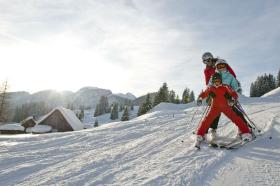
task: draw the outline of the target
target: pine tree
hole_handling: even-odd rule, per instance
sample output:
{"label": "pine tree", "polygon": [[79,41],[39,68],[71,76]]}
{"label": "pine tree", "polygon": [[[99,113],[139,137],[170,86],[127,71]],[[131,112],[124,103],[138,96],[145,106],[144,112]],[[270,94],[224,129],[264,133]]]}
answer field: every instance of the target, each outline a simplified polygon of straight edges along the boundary
{"label": "pine tree", "polygon": [[94,116],[95,117],[99,116],[100,114],[101,116],[100,105],[101,104],[97,104],[95,109]]}
{"label": "pine tree", "polygon": [[108,100],[106,96],[101,96],[100,100],[99,101],[99,105],[100,109],[99,107],[100,112],[100,116],[101,115],[107,112],[108,111],[109,103],[108,105]]}
{"label": "pine tree", "polygon": [[195,101],[195,96],[193,91],[191,91],[190,96],[190,100],[188,101],[192,102]]}
{"label": "pine tree", "polygon": [[190,89],[188,88],[186,88],[183,93],[182,98],[182,103],[184,103],[185,104],[190,102]]}
{"label": "pine tree", "polygon": [[99,126],[98,121],[96,118],[94,125],[94,127],[98,127]]}
{"label": "pine tree", "polygon": [[161,86],[155,97],[154,103],[153,105],[155,106],[162,102],[168,102],[169,100],[169,93],[167,83],[163,83],[163,84],[162,88]]}
{"label": "pine tree", "polygon": [[119,111],[118,104],[116,103],[114,103],[111,110],[111,117],[109,117],[113,120],[117,119],[120,117],[118,115]]}
{"label": "pine tree", "polygon": [[177,94],[175,101],[176,104],[180,104],[180,100],[178,95]]}
{"label": "pine tree", "polygon": [[84,109],[82,108],[79,114],[79,117],[78,117],[82,122],[84,118]]}
{"label": "pine tree", "polygon": [[276,79],[276,87],[280,87],[280,71],[279,69]]}
{"label": "pine tree", "polygon": [[147,94],[145,102],[140,106],[138,112],[138,116],[142,115],[146,113],[150,110],[152,109],[152,104],[150,96],[150,94]]}
{"label": "pine tree", "polygon": [[129,119],[129,113],[127,105],[124,109],[123,115],[122,116],[121,121],[128,121]]}
{"label": "pine tree", "polygon": [[0,87],[1,88],[0,91],[0,122],[7,121],[8,119],[8,102],[7,95],[8,83],[6,80],[3,85],[3,87]]}
{"label": "pine tree", "polygon": [[272,90],[275,89],[276,81],[273,75],[270,74],[268,75],[265,74],[265,75],[257,77],[256,81],[251,84],[250,91],[250,96],[253,97],[259,97]]}
{"label": "pine tree", "polygon": [[175,99],[176,99],[175,91],[171,90],[169,93],[169,102],[174,103],[176,103]]}

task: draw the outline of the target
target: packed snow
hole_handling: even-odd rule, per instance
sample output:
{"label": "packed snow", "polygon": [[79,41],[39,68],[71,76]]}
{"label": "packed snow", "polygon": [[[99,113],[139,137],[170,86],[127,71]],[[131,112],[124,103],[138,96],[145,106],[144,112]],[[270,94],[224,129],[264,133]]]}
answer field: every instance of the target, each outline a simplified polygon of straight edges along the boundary
{"label": "packed snow", "polygon": [[[279,171],[280,167],[280,100],[276,98],[271,99],[265,98],[248,98],[242,97],[241,103],[251,119],[262,131],[262,135],[258,136],[256,140],[236,150],[227,150],[210,148],[206,145],[202,145],[201,150],[197,150],[193,147],[194,137],[192,133],[197,127],[206,106],[197,107],[193,105],[182,105],[162,104],[149,113],[126,122],[116,122],[89,129],[64,133],[53,133],[41,135],[34,135],[26,134],[14,136],[0,135],[0,185],[136,185],[229,185],[252,185],[256,186],[269,185],[279,185],[280,181]],[[225,117],[221,117],[217,133],[219,138],[226,140],[234,138],[237,133],[237,128]]]}

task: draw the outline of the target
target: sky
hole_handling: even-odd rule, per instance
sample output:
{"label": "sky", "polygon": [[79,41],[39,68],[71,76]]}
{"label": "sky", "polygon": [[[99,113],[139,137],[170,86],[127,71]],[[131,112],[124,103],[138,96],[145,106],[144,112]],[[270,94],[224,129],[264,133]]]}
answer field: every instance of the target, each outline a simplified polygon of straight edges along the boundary
{"label": "sky", "polygon": [[85,86],[90,86],[109,89],[116,93],[123,93],[130,92],[137,96],[157,91],[165,81],[180,97],[187,86],[197,94],[205,87],[203,71],[205,67],[201,59],[201,55],[208,51],[221,58],[225,59],[235,71],[238,79],[242,85],[244,94],[248,96],[251,83],[260,75],[267,73],[276,75],[280,67],[280,26],[279,22],[280,12],[280,1],[274,0],[250,0],[246,1],[240,0],[233,1],[213,0],[209,1],[203,0],[78,0],[0,0],[0,63],[1,67],[0,82],[8,79],[9,91],[25,91],[34,92],[47,89],[76,91]]}

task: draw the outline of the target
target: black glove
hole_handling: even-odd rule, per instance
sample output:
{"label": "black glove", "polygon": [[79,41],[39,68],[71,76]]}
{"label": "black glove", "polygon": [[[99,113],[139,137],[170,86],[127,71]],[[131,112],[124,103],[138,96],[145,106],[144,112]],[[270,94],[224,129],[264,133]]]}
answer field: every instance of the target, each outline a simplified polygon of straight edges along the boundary
{"label": "black glove", "polygon": [[232,107],[233,106],[236,104],[236,100],[235,99],[231,99],[228,101],[228,105]]}
{"label": "black glove", "polygon": [[202,99],[198,99],[197,102],[197,106],[203,105],[202,104]]}

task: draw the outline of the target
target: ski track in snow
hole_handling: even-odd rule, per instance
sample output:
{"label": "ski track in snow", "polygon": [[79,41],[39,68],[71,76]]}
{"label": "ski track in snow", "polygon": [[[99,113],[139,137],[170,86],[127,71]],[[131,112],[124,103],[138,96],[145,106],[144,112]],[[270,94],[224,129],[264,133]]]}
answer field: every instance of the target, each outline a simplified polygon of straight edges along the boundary
{"label": "ski track in snow", "polygon": [[[190,121],[196,108],[190,108],[185,110],[161,111],[126,122],[119,122],[96,128],[80,131],[64,133],[58,133],[39,135],[21,135],[14,137],[0,136],[0,185],[275,185],[279,184],[280,152],[279,136],[280,132],[280,103],[260,103],[254,106],[245,104],[244,108],[250,117],[265,133],[251,143],[239,149],[232,151],[210,148],[204,145],[200,151],[193,148],[194,139],[191,134],[196,128],[205,107],[201,107],[192,124]],[[222,116],[217,135],[224,136],[230,135],[234,137],[237,130],[235,126]],[[273,136],[270,141],[269,136]]]}

